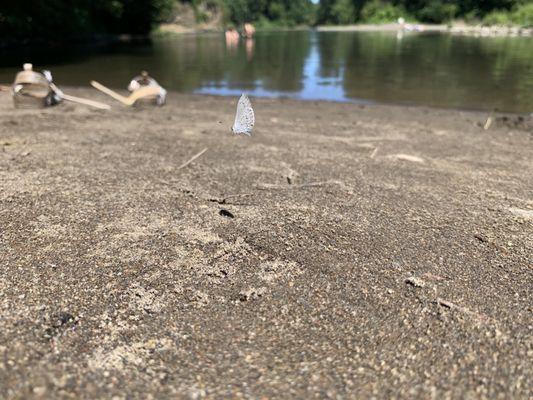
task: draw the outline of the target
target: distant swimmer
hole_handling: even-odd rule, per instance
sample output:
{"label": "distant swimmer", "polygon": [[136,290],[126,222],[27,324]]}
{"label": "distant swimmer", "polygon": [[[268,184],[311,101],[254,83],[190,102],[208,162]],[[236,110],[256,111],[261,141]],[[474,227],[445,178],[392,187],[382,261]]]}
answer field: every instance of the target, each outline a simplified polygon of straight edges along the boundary
{"label": "distant swimmer", "polygon": [[250,23],[245,23],[244,25],[243,32],[243,36],[247,38],[253,38],[253,37],[255,33],[255,27]]}

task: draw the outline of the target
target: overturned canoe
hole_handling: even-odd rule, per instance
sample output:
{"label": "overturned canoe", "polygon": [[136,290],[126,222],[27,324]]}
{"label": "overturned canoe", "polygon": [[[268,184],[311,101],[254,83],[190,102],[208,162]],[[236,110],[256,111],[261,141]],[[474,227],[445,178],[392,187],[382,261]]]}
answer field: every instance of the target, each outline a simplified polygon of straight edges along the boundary
{"label": "overturned canoe", "polygon": [[137,100],[137,104],[145,103],[146,104],[155,104],[161,106],[165,104],[167,91],[153,78],[149,75],[147,71],[141,71],[141,74],[133,78],[128,86],[128,90],[134,94],[142,88],[150,87],[151,88],[158,88],[157,94],[142,96]]}
{"label": "overturned canoe", "polygon": [[41,73],[33,71],[31,64],[24,64],[24,70],[18,73],[15,78],[12,89],[14,104],[16,108],[42,108],[54,104],[54,93],[47,78]]}

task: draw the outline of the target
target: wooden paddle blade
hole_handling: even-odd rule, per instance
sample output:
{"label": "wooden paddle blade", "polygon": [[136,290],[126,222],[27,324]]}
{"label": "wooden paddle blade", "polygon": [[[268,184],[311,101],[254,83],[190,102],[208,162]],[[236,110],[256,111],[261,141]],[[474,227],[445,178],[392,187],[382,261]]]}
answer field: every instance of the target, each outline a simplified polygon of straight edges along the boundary
{"label": "wooden paddle blade", "polygon": [[143,86],[136,90],[127,98],[128,104],[128,105],[132,105],[138,100],[142,98],[147,97],[155,96],[159,94],[161,90],[161,88],[157,86]]}
{"label": "wooden paddle blade", "polygon": [[144,86],[138,89],[128,97],[125,97],[95,81],[91,81],[91,85],[97,89],[126,105],[131,106],[138,100],[142,98],[147,97],[154,96],[160,94],[161,88],[157,86]]}
{"label": "wooden paddle blade", "polygon": [[99,90],[115,99],[122,103],[126,105],[131,105],[128,100],[129,99],[108,88],[96,81],[90,81],[91,85],[98,90]]}
{"label": "wooden paddle blade", "polygon": [[90,106],[100,109],[106,110],[110,110],[111,108],[112,107],[107,104],[91,100],[65,94],[61,97],[65,100],[73,102]]}

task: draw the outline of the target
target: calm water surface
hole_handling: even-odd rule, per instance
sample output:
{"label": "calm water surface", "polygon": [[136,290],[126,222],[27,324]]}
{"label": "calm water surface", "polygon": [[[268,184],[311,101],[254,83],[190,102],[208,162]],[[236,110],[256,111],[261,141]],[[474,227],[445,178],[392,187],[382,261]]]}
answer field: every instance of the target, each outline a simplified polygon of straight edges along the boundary
{"label": "calm water surface", "polygon": [[227,46],[223,34],[186,35],[155,39],[133,44],[116,44],[111,46],[44,49],[32,48],[0,53],[0,82],[10,82],[23,61],[31,61],[39,68],[51,69],[58,85],[86,86],[92,78],[115,88],[125,88],[131,78],[142,69],[147,69],[167,88],[175,91],[227,95],[239,95],[243,90],[254,96],[282,96],[309,100],[316,99],[370,103],[414,104],[445,107],[486,110],[497,108],[502,111],[526,113],[533,112],[533,38],[477,38],[428,33],[398,35],[394,33],[330,32],[291,31],[287,32],[260,32],[254,41],[242,41],[236,46]]}

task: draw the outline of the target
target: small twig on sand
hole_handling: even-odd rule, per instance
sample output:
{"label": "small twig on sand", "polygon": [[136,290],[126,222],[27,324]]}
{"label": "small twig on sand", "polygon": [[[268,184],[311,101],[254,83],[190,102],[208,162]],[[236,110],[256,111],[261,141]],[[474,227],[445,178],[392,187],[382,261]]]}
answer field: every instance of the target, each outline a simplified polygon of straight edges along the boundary
{"label": "small twig on sand", "polygon": [[[178,181],[168,181],[160,179],[154,179],[159,183],[168,186],[180,192],[188,195],[191,197],[196,198],[198,197],[195,192],[189,189],[183,188],[176,185],[182,185],[182,182]],[[146,190],[154,190],[151,188],[146,188]]]}
{"label": "small twig on sand", "polygon": [[488,130],[492,124],[493,122],[493,118],[495,110],[493,109],[489,115],[484,125],[484,130]]}
{"label": "small twig on sand", "polygon": [[376,147],[373,151],[370,156],[371,159],[374,159],[377,154],[377,153],[379,149],[379,147]]}
{"label": "small twig on sand", "polygon": [[325,181],[321,182],[313,182],[304,184],[294,185],[282,185],[263,183],[256,185],[255,188],[261,190],[284,190],[301,189],[324,186],[328,185],[339,184],[339,182],[335,181]]}
{"label": "small twig on sand", "polygon": [[484,130],[488,130],[492,124],[492,116],[489,116],[486,121],[484,125]]}
{"label": "small twig on sand", "polygon": [[206,148],[202,150],[202,151],[195,155],[190,159],[186,162],[181,165],[177,168],[179,170],[184,168],[190,164],[202,155],[209,149],[207,148]]}
{"label": "small twig on sand", "polygon": [[20,157],[25,157],[31,154],[31,152],[32,151],[23,149],[11,157],[11,160],[15,160],[19,158]]}
{"label": "small twig on sand", "polygon": [[[447,308],[452,309],[460,309],[463,307],[458,306],[455,304],[449,301],[442,299],[438,298],[436,301],[436,303]],[[466,310],[465,308],[464,310]]]}
{"label": "small twig on sand", "polygon": [[230,195],[220,198],[208,198],[207,201],[212,202],[214,202],[220,204],[227,204],[227,201],[233,198],[246,197],[252,196],[252,194],[238,194],[234,195]]}
{"label": "small twig on sand", "polygon": [[452,310],[456,310],[468,315],[479,316],[470,310],[464,307],[458,305],[452,302],[440,298],[436,298],[436,303],[441,306],[445,307]]}
{"label": "small twig on sand", "polygon": [[[180,192],[185,194],[194,199],[206,201],[221,204],[228,204],[228,200],[236,198],[253,196],[253,194],[238,194],[221,197],[203,196],[193,191],[194,190],[184,188],[177,186],[182,183],[178,181],[169,181],[158,179],[154,180],[164,185],[169,186],[175,189]],[[152,188],[148,188],[145,190],[152,190]]]}
{"label": "small twig on sand", "polygon": [[406,279],[405,282],[406,283],[414,287],[419,288],[423,288],[427,286],[427,283],[418,277],[413,276]]}
{"label": "small twig on sand", "polygon": [[451,310],[456,310],[462,313],[470,316],[475,318],[476,319],[481,322],[490,322],[490,318],[485,315],[476,313],[472,311],[467,308],[460,306],[452,302],[439,298],[435,299],[435,303]]}

